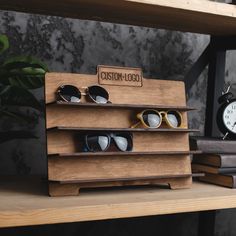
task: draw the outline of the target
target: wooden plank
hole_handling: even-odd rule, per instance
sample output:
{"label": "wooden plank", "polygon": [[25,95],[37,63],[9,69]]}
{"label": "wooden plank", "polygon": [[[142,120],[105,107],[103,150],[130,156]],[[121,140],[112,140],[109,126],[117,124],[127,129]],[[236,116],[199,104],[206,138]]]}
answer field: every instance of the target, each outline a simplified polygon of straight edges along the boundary
{"label": "wooden plank", "polygon": [[85,188],[112,187],[136,186],[151,185],[151,186],[164,185],[174,190],[179,189],[190,188],[192,181],[191,175],[175,175],[167,177],[168,176],[154,176],[143,178],[136,178],[134,179],[130,178],[111,180],[110,182],[106,179],[107,180],[102,179],[95,183],[87,181],[85,182],[78,181],[74,181],[52,182],[49,183],[49,192],[50,196],[54,197],[59,196],[77,196],[80,194],[80,190]]}
{"label": "wooden plank", "polygon": [[127,154],[128,155],[121,158],[118,156],[95,156],[92,158],[82,157],[78,158],[70,157],[63,158],[57,157],[48,157],[48,179],[54,181],[72,181],[74,180],[84,182],[84,181],[93,182],[99,182],[99,179],[107,179],[130,178],[135,179],[135,177],[139,178],[144,177],[144,178],[152,176],[163,176],[180,175],[191,174],[191,168],[190,159],[188,155],[176,156],[172,155],[167,157],[166,155],[131,156]]}
{"label": "wooden plank", "polygon": [[[124,108],[117,109],[112,107],[108,109],[106,107],[102,108],[97,107],[65,106],[50,105],[46,107],[46,124],[47,128],[58,126],[67,126],[65,125],[84,128],[86,127],[97,128],[129,128],[140,120],[137,119],[137,114],[143,111],[142,109],[136,110]],[[187,112],[181,112],[183,118],[181,128],[188,129],[187,116]],[[162,122],[161,128],[167,128],[165,122]],[[142,128],[143,126],[141,124],[138,127]]]}
{"label": "wooden plank", "polygon": [[204,0],[167,0],[109,0],[53,0],[49,1],[45,0],[37,0],[33,1],[29,0],[11,0],[0,0],[0,7],[2,9],[11,10],[51,15],[94,20],[150,27],[161,28],[207,34],[220,35],[230,35],[236,31],[236,13],[235,6],[227,4]]}
{"label": "wooden plank", "polygon": [[[110,94],[109,101],[113,104],[119,104],[146,105],[150,106],[152,105],[169,106],[177,106],[185,107],[186,105],[185,86],[183,81],[171,81],[155,79],[143,79],[143,86],[141,87],[120,86],[112,85],[102,85]],[[56,92],[59,86],[66,84],[73,85],[77,87],[83,92],[85,87],[98,84],[98,75],[75,74],[67,73],[47,73],[45,76],[45,89],[46,103],[50,103],[56,100]],[[82,96],[81,103],[90,102],[87,98],[87,96]]]}
{"label": "wooden plank", "polygon": [[[161,152],[174,151],[189,151],[189,138],[188,133],[181,133],[159,132],[161,133],[155,132],[133,132],[133,152],[156,152],[163,151]],[[82,152],[83,150],[83,136],[72,132],[64,131],[51,131],[47,133],[47,140],[48,154]]]}
{"label": "wooden plank", "polygon": [[130,155],[128,156],[151,155],[166,155],[167,157],[173,155],[187,155],[198,154],[202,154],[202,152],[197,150],[198,151],[167,151],[149,152],[123,152],[117,151],[119,152],[92,152],[68,153],[62,153],[50,154],[47,156],[52,157],[86,157],[103,156],[125,156]]}
{"label": "wooden plank", "polygon": [[95,128],[87,127],[83,128],[79,127],[73,127],[59,126],[57,127],[53,127],[48,129],[47,131],[53,131],[57,130],[66,131],[74,131],[83,133],[86,132],[96,132],[100,131],[107,132],[199,132],[199,130],[197,129],[186,129],[180,128],[176,129],[172,128],[160,128],[156,129],[150,128],[152,129],[140,128],[108,128],[110,129],[104,128]]}
{"label": "wooden plank", "polygon": [[103,108],[115,108],[120,109],[118,108],[125,109],[123,108],[136,110],[143,109],[148,109],[167,110],[171,110],[188,111],[196,110],[196,108],[194,108],[186,106],[182,106],[158,105],[151,105],[145,104],[147,105],[141,104],[115,104],[109,103],[105,104],[87,103],[79,103],[71,102],[57,101],[53,101],[46,104],[49,105],[55,105],[55,104],[63,106],[71,106],[84,107]]}
{"label": "wooden plank", "polygon": [[148,184],[152,185],[156,185],[158,181],[159,180],[163,179],[184,178],[192,177],[192,175],[190,174],[183,174],[179,175],[159,176],[134,177],[136,178],[129,177],[112,179],[99,179],[99,181],[94,182],[88,179],[84,180],[58,181],[50,181],[51,183],[66,184],[78,184],[83,187],[89,188],[93,188],[98,186],[103,187],[129,186],[134,185],[144,185]]}
{"label": "wooden plank", "polygon": [[16,179],[0,180],[0,227],[7,227],[37,225],[60,223],[86,221],[123,218],[145,216],[169,214],[230,208],[236,208],[236,190],[197,182],[193,183],[193,187],[189,189],[178,190],[172,191],[168,189],[155,187],[129,188],[121,189],[117,188],[107,189],[99,189],[91,191],[82,191],[79,197],[67,197],[49,198],[47,195],[47,185],[32,177],[25,181],[20,180],[18,176]]}

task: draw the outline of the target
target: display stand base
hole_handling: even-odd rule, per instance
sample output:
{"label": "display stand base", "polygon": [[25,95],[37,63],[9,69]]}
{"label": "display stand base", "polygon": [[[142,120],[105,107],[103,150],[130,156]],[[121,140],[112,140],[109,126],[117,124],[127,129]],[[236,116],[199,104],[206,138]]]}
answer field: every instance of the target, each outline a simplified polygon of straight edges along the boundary
{"label": "display stand base", "polygon": [[192,178],[190,175],[189,177],[173,178],[168,178],[149,180],[143,180],[121,181],[115,181],[117,182],[112,181],[108,182],[92,183],[67,183],[53,182],[49,182],[49,195],[53,197],[60,196],[76,196],[80,194],[80,190],[83,189],[93,188],[106,187],[110,187],[131,186],[139,186],[148,185],[152,186],[159,185],[165,185],[174,190],[179,189],[181,189],[190,188],[190,187],[192,183]]}

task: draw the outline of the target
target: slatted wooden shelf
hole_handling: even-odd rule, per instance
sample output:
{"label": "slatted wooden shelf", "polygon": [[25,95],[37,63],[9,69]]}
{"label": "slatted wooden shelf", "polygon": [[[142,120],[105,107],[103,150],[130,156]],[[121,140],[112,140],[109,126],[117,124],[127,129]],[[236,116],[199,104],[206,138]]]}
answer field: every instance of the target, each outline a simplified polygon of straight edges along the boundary
{"label": "slatted wooden shelf", "polygon": [[156,128],[158,129],[151,128],[147,129],[141,128],[89,128],[91,127],[86,128],[72,127],[66,127],[60,126],[58,127],[53,127],[46,130],[49,131],[53,131],[57,130],[66,131],[87,132],[199,132],[199,130],[197,129],[177,128],[176,129],[170,128]]}
{"label": "slatted wooden shelf", "polygon": [[126,104],[115,104],[109,103],[105,104],[89,103],[81,103],[69,102],[59,101],[55,101],[47,104],[48,105],[52,105],[71,106],[85,107],[98,108],[109,108],[134,109],[155,109],[170,110],[175,109],[173,110],[186,111],[196,110],[197,109],[185,106],[174,106],[150,105],[144,105]]}
{"label": "slatted wooden shelf", "polygon": [[49,157],[86,157],[101,156],[125,156],[129,155],[130,156],[141,155],[145,156],[156,155],[178,155],[185,155],[200,154],[203,152],[199,151],[168,151],[144,152],[122,152],[118,151],[120,152],[87,152],[69,153],[62,153],[48,154]]}
{"label": "slatted wooden shelf", "polygon": [[47,184],[41,181],[32,177],[26,180],[22,180],[18,177],[12,179],[8,177],[4,179],[0,179],[0,227],[10,227],[61,223],[99,220],[146,216],[169,214],[230,208],[236,208],[236,189],[231,189],[202,183],[194,182],[192,188],[172,191],[163,187],[136,187],[88,190],[81,191],[80,197],[63,197],[49,198],[47,195]]}
{"label": "slatted wooden shelf", "polygon": [[206,34],[221,35],[230,35],[234,32],[236,32],[236,8],[232,5],[205,0],[136,0],[117,0],[113,1],[101,0],[62,0],[58,1],[54,0],[49,1],[45,0],[38,0],[34,1],[30,0],[0,0],[0,9],[20,11],[25,12],[68,17],[93,20],[126,24],[168,29]]}

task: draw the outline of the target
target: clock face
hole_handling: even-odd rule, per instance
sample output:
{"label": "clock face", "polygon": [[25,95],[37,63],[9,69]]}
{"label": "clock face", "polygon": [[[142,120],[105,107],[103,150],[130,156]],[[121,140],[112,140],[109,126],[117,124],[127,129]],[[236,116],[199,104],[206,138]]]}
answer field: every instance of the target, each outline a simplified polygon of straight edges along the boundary
{"label": "clock face", "polygon": [[224,124],[229,131],[235,134],[236,134],[236,101],[229,103],[225,108],[223,114],[223,120]]}

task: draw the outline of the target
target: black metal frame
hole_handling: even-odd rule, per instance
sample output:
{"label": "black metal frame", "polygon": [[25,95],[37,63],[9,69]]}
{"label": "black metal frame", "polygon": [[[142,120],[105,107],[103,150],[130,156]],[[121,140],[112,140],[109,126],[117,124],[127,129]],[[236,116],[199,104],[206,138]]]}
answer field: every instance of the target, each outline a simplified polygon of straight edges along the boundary
{"label": "black metal frame", "polygon": [[190,70],[185,77],[186,91],[189,92],[194,83],[203,71],[208,65],[208,74],[207,89],[206,110],[205,131],[205,135],[211,137],[216,137],[220,135],[216,122],[216,114],[219,107],[217,100],[223,91],[225,78],[226,53],[227,50],[231,50],[236,49],[236,36],[230,36],[226,37],[220,36],[212,36],[209,44],[202,54]]}
{"label": "black metal frame", "polygon": [[[225,78],[226,51],[236,49],[236,36],[230,36],[226,37],[220,36],[212,36],[209,44],[205,50],[190,70],[185,77],[186,91],[189,92],[194,83],[206,67],[208,65],[207,97],[206,101],[205,132],[205,136],[216,137],[220,135],[216,122],[216,115],[219,105],[217,101],[222,92],[224,88]],[[199,212],[199,221],[198,236],[214,236],[215,228],[216,215],[216,211],[215,210],[211,211]]]}

